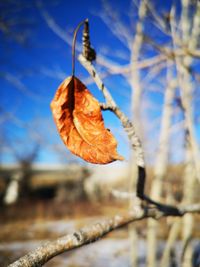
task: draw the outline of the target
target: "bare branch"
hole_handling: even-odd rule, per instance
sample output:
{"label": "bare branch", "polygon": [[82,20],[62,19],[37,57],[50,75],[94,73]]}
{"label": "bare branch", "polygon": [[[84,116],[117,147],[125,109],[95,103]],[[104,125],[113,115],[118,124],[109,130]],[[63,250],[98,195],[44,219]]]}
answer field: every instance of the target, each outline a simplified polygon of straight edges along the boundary
{"label": "bare branch", "polygon": [[129,71],[129,65],[124,65],[122,66],[118,64],[117,63],[110,60],[101,55],[97,57],[97,64],[106,68],[109,72],[109,73],[114,74],[121,74],[123,75],[129,73],[130,69]]}
{"label": "bare branch", "polygon": [[165,63],[165,62],[167,58],[164,54],[159,54],[161,55],[155,56],[141,60],[138,61],[137,64],[133,64],[135,63],[134,61],[131,68],[130,65],[125,65],[121,66],[114,62],[113,62],[102,56],[98,56],[97,59],[97,64],[106,68],[108,72],[112,75],[120,74],[126,77],[130,75],[132,68],[132,71],[136,69],[138,70],[152,67],[153,68],[154,66],[158,66],[158,64]]}
{"label": "bare branch", "polygon": [[140,220],[151,217],[156,219],[161,218],[167,216],[182,216],[187,213],[195,213],[200,212],[200,204],[196,204],[183,207],[177,208],[172,212],[168,211],[164,212],[154,208],[135,209],[134,211],[115,216],[109,219],[105,219],[105,220],[83,228],[71,234],[62,237],[56,240],[47,242],[43,245],[39,247],[35,250],[29,253],[7,267],[34,267],[41,266],[57,255],[62,253],[85,245],[96,241],[114,230],[124,226],[132,222]]}
{"label": "bare branch", "polygon": [[[50,29],[60,38],[66,43],[70,46],[72,45],[72,36],[66,31],[59,26],[54,19],[47,11],[44,7],[42,2],[41,0],[37,0],[36,3],[39,10],[43,18]],[[77,42],[76,45],[77,52],[81,50],[81,44]]]}
{"label": "bare branch", "polygon": [[190,0],[183,0],[181,1],[182,3],[182,9],[180,23],[181,24],[182,36],[183,45],[187,46],[190,36],[191,20],[189,18],[189,10]]}
{"label": "bare branch", "polygon": [[102,19],[102,20],[108,27],[115,37],[126,47],[130,49],[131,49],[132,37],[131,39],[132,34],[131,33],[128,29],[122,22],[120,18],[120,16],[116,10],[117,9],[113,10],[113,9],[108,2],[107,0],[102,1],[104,12],[99,12],[98,14],[94,14],[98,16]]}
{"label": "bare branch", "polygon": [[26,86],[17,76],[7,72],[3,72],[5,73],[0,73],[0,78],[4,79],[5,80],[9,83],[15,88],[21,92],[25,95],[32,99],[36,101],[46,101],[43,99],[37,94],[34,93],[28,88]]}
{"label": "bare branch", "polygon": [[193,25],[192,29],[191,38],[189,44],[189,49],[194,49],[195,51],[198,46],[198,42],[200,33],[200,3],[198,0],[197,2],[196,13],[195,13],[193,21]]}
{"label": "bare branch", "polygon": [[153,17],[155,21],[155,25],[165,34],[167,35],[171,33],[169,33],[169,28],[166,20],[165,20],[161,17],[160,16],[151,2],[152,1],[147,1],[147,5],[148,9]]}
{"label": "bare branch", "polygon": [[[165,55],[165,57],[169,59],[173,59],[177,56],[188,56],[196,58],[200,58],[200,50],[195,49],[192,45],[193,42],[192,41],[188,47],[183,46],[180,39],[179,39],[177,35],[173,37],[176,39],[176,44],[180,46],[181,47],[175,47],[171,48],[166,45],[168,44],[164,44],[160,45],[158,44],[148,36],[145,35],[144,37],[144,41],[148,44],[149,44],[157,51],[161,53],[159,54]],[[171,24],[172,26],[172,23]]]}
{"label": "bare branch", "polygon": [[79,60],[80,62],[85,68],[93,78],[99,89],[103,94],[106,100],[106,102],[120,120],[121,121],[124,128],[127,133],[133,147],[136,153],[136,159],[137,165],[143,168],[144,168],[144,157],[142,148],[141,143],[138,136],[137,136],[133,125],[126,116],[118,107],[108,90],[103,83],[97,73],[93,65],[88,61],[80,54],[79,56]]}
{"label": "bare branch", "polygon": [[138,166],[138,170],[137,191],[137,196],[141,198],[142,199],[144,199],[144,193],[145,175],[146,177],[145,171],[145,167],[144,156],[142,147],[141,142],[137,134],[136,133],[134,125],[131,123],[127,117],[118,107],[108,90],[103,83],[100,78],[91,62],[87,61],[80,53],[79,58],[80,63],[85,67],[85,68],[93,78],[99,89],[103,94],[106,100],[106,104],[108,104],[112,109],[112,110],[120,120],[127,134],[130,141],[131,145],[135,152],[136,156],[136,165]]}

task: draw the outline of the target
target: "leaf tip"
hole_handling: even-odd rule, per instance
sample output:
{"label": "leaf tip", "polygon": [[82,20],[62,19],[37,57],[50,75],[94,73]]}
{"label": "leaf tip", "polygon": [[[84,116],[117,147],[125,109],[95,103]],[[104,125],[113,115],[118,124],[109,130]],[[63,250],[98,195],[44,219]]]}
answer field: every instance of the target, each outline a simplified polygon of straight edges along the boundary
{"label": "leaf tip", "polygon": [[113,158],[116,160],[118,160],[123,161],[124,159],[124,157],[118,154]]}

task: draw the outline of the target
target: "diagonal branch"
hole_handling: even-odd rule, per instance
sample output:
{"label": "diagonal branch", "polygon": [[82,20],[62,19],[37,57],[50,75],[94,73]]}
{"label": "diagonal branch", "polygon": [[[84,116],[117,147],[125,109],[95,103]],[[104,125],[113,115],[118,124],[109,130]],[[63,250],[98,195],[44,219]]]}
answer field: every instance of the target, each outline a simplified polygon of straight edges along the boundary
{"label": "diagonal branch", "polygon": [[22,257],[18,260],[7,267],[36,267],[44,265],[47,262],[54,257],[62,253],[85,245],[96,241],[114,230],[129,224],[130,223],[147,218],[152,218],[159,219],[163,217],[170,216],[182,216],[187,213],[193,213],[200,212],[200,204],[196,204],[183,207],[176,208],[176,211],[171,212],[169,211],[164,212],[160,211],[156,208],[149,208],[139,209],[119,215],[117,215],[109,219],[106,219],[100,222],[85,227],[77,231],[72,234],[67,235],[53,241],[46,242],[35,250]]}
{"label": "diagonal branch", "polygon": [[[104,0],[102,1],[103,9],[104,9],[103,12],[99,12],[96,14],[95,15],[99,16],[109,29],[116,38],[126,47],[131,50],[132,36],[131,32],[128,29],[124,23],[123,24],[119,14],[119,13],[110,6],[109,1]],[[112,22],[114,21],[115,23]]]}
{"label": "diagonal branch", "polygon": [[142,145],[139,137],[136,132],[135,127],[130,121],[128,118],[119,108],[112,97],[109,91],[101,80],[93,64],[89,61],[84,58],[82,54],[80,54],[78,58],[80,62],[93,78],[96,84],[99,89],[103,94],[106,101],[106,106],[103,108],[105,109],[107,108],[113,112],[120,120],[124,129],[127,134],[130,141],[132,147],[135,152],[136,160],[136,164],[138,168],[138,174],[136,187],[136,191],[137,197],[138,197],[142,200],[144,200],[151,204],[156,205],[159,210],[171,210],[171,213],[174,208],[173,206],[165,205],[155,201],[150,198],[146,195],[145,194],[144,189],[145,191],[145,184],[146,174],[144,156]]}
{"label": "diagonal branch", "polygon": [[134,150],[136,154],[136,163],[138,167],[139,172],[138,176],[137,191],[138,198],[139,197],[143,199],[144,195],[145,173],[145,169],[144,156],[142,147],[141,142],[139,138],[136,133],[134,125],[130,122],[126,115],[121,111],[115,102],[110,93],[101,80],[98,74],[97,73],[95,68],[92,63],[88,61],[81,55],[79,55],[79,60],[80,62],[93,78],[98,87],[103,94],[106,101],[106,104],[110,106],[110,108],[116,115],[120,120],[124,128],[128,135],[128,137]]}
{"label": "diagonal branch", "polygon": [[[43,3],[41,0],[37,0],[36,3],[36,5],[41,15],[48,26],[57,36],[70,46],[72,45],[72,36],[68,33],[61,27],[59,26],[55,20],[44,7]],[[76,44],[76,48],[79,52],[81,50],[81,46],[80,43],[78,43]]]}
{"label": "diagonal branch", "polygon": [[154,19],[154,23],[157,27],[161,31],[166,35],[170,35],[169,28],[169,24],[168,26],[167,20],[164,20],[163,17],[160,16],[156,10],[154,6],[151,2],[152,1],[147,1],[147,4],[148,10]]}

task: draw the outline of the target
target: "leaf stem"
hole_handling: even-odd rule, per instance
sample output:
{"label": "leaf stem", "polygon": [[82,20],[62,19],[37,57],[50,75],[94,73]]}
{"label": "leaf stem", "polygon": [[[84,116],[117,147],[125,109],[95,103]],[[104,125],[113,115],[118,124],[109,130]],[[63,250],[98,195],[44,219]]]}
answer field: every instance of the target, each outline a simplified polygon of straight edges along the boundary
{"label": "leaf stem", "polygon": [[85,20],[79,23],[74,32],[72,47],[72,76],[74,76],[75,72],[75,48],[77,36],[77,34],[80,28],[83,24],[88,22],[88,19],[85,19]]}

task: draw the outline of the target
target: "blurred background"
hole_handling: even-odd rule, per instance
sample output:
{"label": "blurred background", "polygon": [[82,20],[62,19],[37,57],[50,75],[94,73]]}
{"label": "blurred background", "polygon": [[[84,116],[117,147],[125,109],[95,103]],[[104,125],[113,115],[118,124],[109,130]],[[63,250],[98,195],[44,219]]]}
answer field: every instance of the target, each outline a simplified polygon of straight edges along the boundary
{"label": "blurred background", "polygon": [[[86,1],[40,0],[0,0],[0,196],[0,265],[5,266],[46,240],[70,233],[77,228],[106,216],[110,216],[134,206],[134,196],[137,174],[132,151],[127,137],[118,119],[109,111],[103,112],[105,124],[118,140],[118,151],[126,160],[103,166],[86,163],[69,152],[60,138],[53,120],[50,108],[50,103],[60,83],[72,73],[72,56],[71,47],[74,29],[85,18],[89,19],[91,44],[98,56],[94,64],[117,104],[133,122],[142,141],[147,168],[147,181],[146,190],[154,199],[170,204],[189,204],[199,201],[200,166],[199,161],[200,126],[200,93],[199,89],[200,73],[199,63],[200,53],[200,1],[174,0],[167,1],[145,0],[120,0],[116,1],[108,0]],[[103,266],[109,262],[109,266],[144,266],[153,267],[161,261],[163,266],[198,266],[193,256],[195,251],[199,252],[198,241],[200,231],[198,223],[199,217],[188,216],[180,220],[170,219],[163,220],[159,225],[151,221],[139,223],[132,227],[117,231],[106,239],[74,252],[67,253],[52,260],[45,266]],[[76,75],[101,103],[105,100],[89,75],[76,59]],[[79,31],[76,48],[76,55],[81,54],[82,31]],[[169,244],[167,253],[166,247],[172,234],[174,241]]]}

